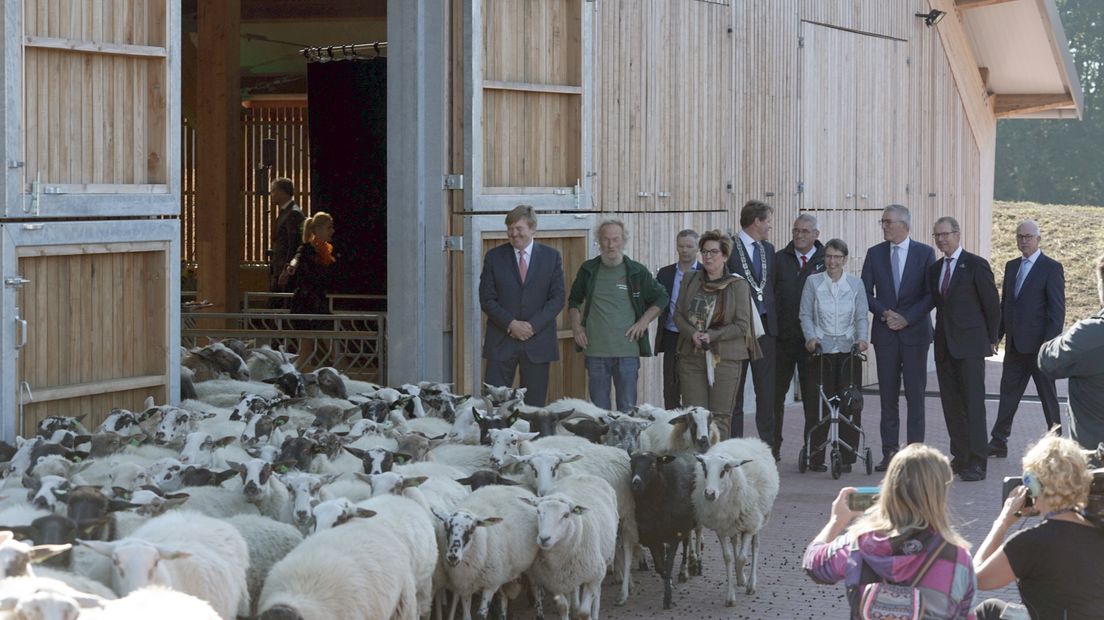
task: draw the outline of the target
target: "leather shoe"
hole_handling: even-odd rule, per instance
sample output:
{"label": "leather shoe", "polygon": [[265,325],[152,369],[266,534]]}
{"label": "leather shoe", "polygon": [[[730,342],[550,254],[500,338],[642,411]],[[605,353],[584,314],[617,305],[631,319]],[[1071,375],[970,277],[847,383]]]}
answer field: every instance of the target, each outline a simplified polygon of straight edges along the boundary
{"label": "leather shoe", "polygon": [[983,481],[986,477],[986,472],[982,469],[978,467],[970,467],[961,471],[959,475],[960,479],[965,482]]}
{"label": "leather shoe", "polygon": [[1007,458],[1008,450],[1007,445],[1002,443],[990,442],[988,446],[988,456],[992,458]]}
{"label": "leather shoe", "polygon": [[885,455],[880,463],[874,467],[874,470],[878,472],[885,472],[887,469],[891,460],[892,460],[893,454],[888,454],[890,455]]}

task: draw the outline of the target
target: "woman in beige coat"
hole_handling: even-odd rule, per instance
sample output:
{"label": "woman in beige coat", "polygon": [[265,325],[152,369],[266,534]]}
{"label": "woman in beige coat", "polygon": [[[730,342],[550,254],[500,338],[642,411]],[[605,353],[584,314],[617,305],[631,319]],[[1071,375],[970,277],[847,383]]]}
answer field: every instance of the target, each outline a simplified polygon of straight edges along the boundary
{"label": "woman in beige coat", "polygon": [[[723,439],[729,437],[729,422],[739,384],[743,359],[758,359],[761,355],[754,332],[751,290],[747,280],[737,275],[728,273],[726,265],[733,247],[731,238],[717,230],[704,232],[699,241],[702,270],[689,272],[683,280],[674,318],[679,329],[678,354],[678,373],[684,406],[706,406],[713,414]],[[742,436],[742,429],[737,429],[736,436]]]}

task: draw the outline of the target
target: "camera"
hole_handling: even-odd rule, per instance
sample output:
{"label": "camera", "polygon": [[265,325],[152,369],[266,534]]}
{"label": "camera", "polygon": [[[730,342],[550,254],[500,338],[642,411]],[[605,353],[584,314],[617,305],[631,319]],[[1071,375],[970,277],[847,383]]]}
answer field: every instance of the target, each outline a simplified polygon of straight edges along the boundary
{"label": "camera", "polygon": [[876,501],[880,490],[879,487],[858,487],[855,492],[849,495],[847,499],[847,504],[849,509],[856,512],[861,512],[870,508]]}
{"label": "camera", "polygon": [[[1024,486],[1023,478],[1018,476],[1004,477],[1002,488],[1001,503],[1007,500],[1014,489],[1020,486]],[[1029,515],[1035,512],[1027,509],[1034,507],[1034,497],[1028,492],[1023,506],[1025,514]]]}

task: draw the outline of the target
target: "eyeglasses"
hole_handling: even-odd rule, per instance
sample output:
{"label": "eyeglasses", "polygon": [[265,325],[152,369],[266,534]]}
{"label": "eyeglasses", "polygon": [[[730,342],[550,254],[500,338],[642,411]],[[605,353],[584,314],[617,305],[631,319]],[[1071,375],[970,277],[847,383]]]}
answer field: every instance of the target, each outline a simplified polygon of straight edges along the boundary
{"label": "eyeglasses", "polygon": [[897,220],[881,219],[880,221],[879,219],[879,224],[884,227],[884,226],[888,226],[902,221],[904,220]]}
{"label": "eyeglasses", "polygon": [[825,260],[843,260],[847,258],[846,256],[839,254],[825,254]]}
{"label": "eyeglasses", "polygon": [[933,238],[938,239],[944,238],[949,236],[954,235],[959,233],[959,231],[948,231],[950,232],[933,233]]}
{"label": "eyeglasses", "polygon": [[704,257],[714,256],[722,254],[722,250],[718,248],[714,249],[701,250],[701,255]]}
{"label": "eyeglasses", "polygon": [[801,234],[806,235],[811,235],[815,231],[795,228],[791,231],[793,235],[797,235]]}
{"label": "eyeglasses", "polygon": [[1016,236],[1017,240],[1025,241],[1028,240],[1038,237],[1038,235],[1028,234],[1030,235],[1025,235],[1017,234]]}

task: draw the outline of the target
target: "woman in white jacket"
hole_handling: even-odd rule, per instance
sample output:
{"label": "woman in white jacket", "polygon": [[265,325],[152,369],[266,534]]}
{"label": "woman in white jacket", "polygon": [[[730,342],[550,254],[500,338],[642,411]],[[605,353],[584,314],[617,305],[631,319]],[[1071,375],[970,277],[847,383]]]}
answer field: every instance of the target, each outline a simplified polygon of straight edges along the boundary
{"label": "woman in white jacket", "polygon": [[[864,284],[858,276],[843,273],[848,257],[848,247],[842,240],[832,239],[825,244],[825,272],[810,276],[804,285],[799,313],[799,317],[808,350],[813,353],[819,344],[824,355],[823,364],[812,364],[813,373],[829,398],[850,384],[861,379],[861,360],[849,354],[855,346],[861,353],[868,349],[868,305]],[[853,447],[857,445],[859,433],[845,424],[840,424],[840,439]],[[849,472],[856,459],[855,452],[846,449],[842,451],[843,472]],[[826,471],[823,454],[815,454],[810,460],[809,468],[815,471]],[[827,430],[826,426],[812,437],[812,446],[820,445],[826,440]],[[852,421],[859,427],[860,421],[857,415]],[[822,367],[824,376],[819,376]]]}

